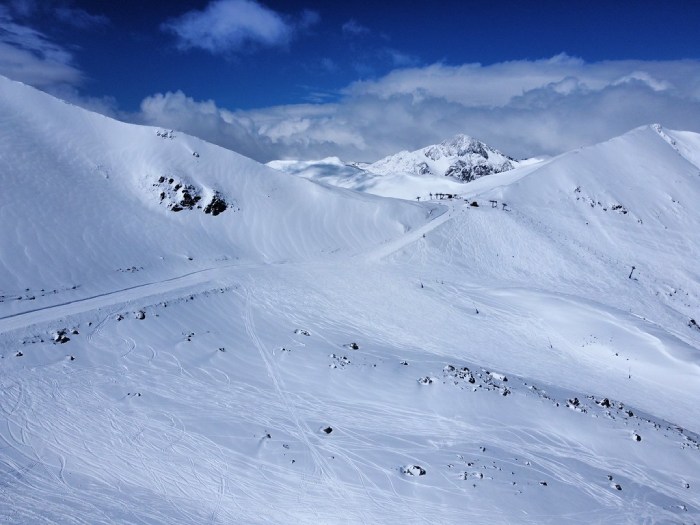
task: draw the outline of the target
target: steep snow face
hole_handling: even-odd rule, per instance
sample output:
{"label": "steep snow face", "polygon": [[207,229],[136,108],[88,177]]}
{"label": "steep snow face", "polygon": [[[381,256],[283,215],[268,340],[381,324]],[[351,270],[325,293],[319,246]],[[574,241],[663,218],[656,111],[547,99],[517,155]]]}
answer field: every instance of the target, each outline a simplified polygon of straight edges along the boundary
{"label": "steep snow face", "polygon": [[430,175],[450,177],[462,182],[469,182],[485,175],[507,171],[517,167],[519,163],[495,149],[471,137],[461,134],[436,145],[428,146],[412,152],[404,151],[387,157],[369,165],[366,170],[376,173],[385,175],[389,174],[404,173],[416,175]]}
{"label": "steep snow face", "polygon": [[184,266],[193,271],[223,259],[240,262],[301,260],[325,254],[346,254],[389,239],[425,221],[429,209],[413,204],[387,201],[320,185],[284,175],[240,155],[177,132],[121,123],[67,104],[24,85],[0,77],[0,173],[4,195],[0,207],[0,289],[7,293],[20,293],[15,287],[54,290],[95,283],[98,287],[135,268],[144,280],[180,272]]}

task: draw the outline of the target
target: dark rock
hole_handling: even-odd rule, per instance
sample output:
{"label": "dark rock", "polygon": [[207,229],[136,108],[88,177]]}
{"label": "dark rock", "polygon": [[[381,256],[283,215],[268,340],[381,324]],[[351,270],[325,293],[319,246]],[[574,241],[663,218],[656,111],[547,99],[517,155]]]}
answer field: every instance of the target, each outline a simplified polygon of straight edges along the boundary
{"label": "dark rock", "polygon": [[472,201],[470,204],[471,207],[479,207],[479,205],[477,201]]}
{"label": "dark rock", "polygon": [[416,171],[419,175],[423,175],[431,173],[431,171],[427,163],[425,162],[420,162],[416,167]]}
{"label": "dark rock", "polygon": [[217,192],[212,199],[210,203],[205,206],[204,211],[206,214],[210,214],[214,216],[218,215],[224,212],[228,207],[228,205],[221,195]]}
{"label": "dark rock", "polygon": [[332,427],[329,426],[322,429],[322,430],[325,434],[329,434],[332,433],[333,430]]}
{"label": "dark rock", "polygon": [[56,331],[53,335],[53,337],[54,343],[58,343],[63,344],[71,340],[70,339],[67,335],[67,330],[64,329]]}
{"label": "dark rock", "polygon": [[192,209],[195,206],[196,202],[190,193],[186,190],[183,193],[182,197],[179,204],[184,208]]}
{"label": "dark rock", "polygon": [[414,476],[422,476],[426,475],[426,470],[420,466],[416,465],[409,465],[411,466],[404,467],[402,470],[403,473],[407,475]]}

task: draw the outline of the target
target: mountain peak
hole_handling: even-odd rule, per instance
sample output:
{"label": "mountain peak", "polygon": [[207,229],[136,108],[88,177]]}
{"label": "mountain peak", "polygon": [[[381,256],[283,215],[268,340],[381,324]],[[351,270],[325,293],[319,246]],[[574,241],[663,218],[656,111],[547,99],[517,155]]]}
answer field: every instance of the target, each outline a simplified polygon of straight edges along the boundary
{"label": "mountain peak", "polygon": [[512,169],[518,165],[516,161],[482,142],[466,134],[459,134],[438,144],[428,146],[412,152],[404,151],[387,157],[369,166],[368,171],[380,174],[391,174],[400,173],[418,175],[447,176],[463,182],[468,182],[482,176],[505,171]]}
{"label": "mountain peak", "polygon": [[490,153],[499,153],[484,143],[465,134],[458,134],[451,138],[442,142],[438,145],[431,146],[427,147],[424,155],[432,159],[436,160],[442,157],[462,157],[473,154],[488,159]]}
{"label": "mountain peak", "polygon": [[466,146],[474,142],[480,142],[468,135],[459,133],[461,134],[457,134],[451,138],[444,141],[440,144],[446,147],[455,147]]}

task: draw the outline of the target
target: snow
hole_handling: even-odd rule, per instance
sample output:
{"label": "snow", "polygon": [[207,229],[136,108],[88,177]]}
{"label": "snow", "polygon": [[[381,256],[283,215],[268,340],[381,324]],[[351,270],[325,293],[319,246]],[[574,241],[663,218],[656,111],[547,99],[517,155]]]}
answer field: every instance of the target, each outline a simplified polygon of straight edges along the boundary
{"label": "snow", "polygon": [[315,181],[325,185],[344,188],[385,197],[391,197],[403,199],[414,200],[418,197],[428,201],[430,193],[460,194],[465,188],[463,183],[449,177],[403,173],[378,174],[367,171],[367,167],[361,167],[354,163],[347,164],[336,158],[328,158],[314,161],[286,161],[282,160],[267,162],[268,167],[290,174]]}
{"label": "snow", "polygon": [[[0,175],[3,187],[0,225],[0,521],[11,523],[460,523],[692,523],[700,520],[700,329],[690,323],[700,311],[698,256],[700,138],[697,134],[644,127],[602,144],[460,185],[462,198],[428,203],[382,198],[284,174],[176,131],[127,125],[78,109],[20,84],[0,78]],[[195,207],[174,213],[160,198],[160,175],[194,186],[205,202],[218,192],[230,206],[216,217]],[[384,180],[386,192],[418,192],[404,177]],[[344,177],[353,171],[337,159],[323,159]]]}
{"label": "snow", "polygon": [[[518,162],[500,152],[477,140],[462,134],[454,137],[439,144],[428,146],[412,152],[404,151],[384,158],[367,166],[367,171],[384,175],[402,173],[421,175],[446,176],[450,173],[450,168],[459,162],[470,168],[481,166],[489,173],[506,171],[518,166]],[[480,178],[480,174],[474,174],[468,178]],[[460,176],[454,175],[458,180]]]}
{"label": "snow", "polygon": [[449,140],[411,152],[405,151],[387,157],[371,164],[345,163],[336,157],[308,161],[288,160],[271,161],[266,164],[277,170],[333,186],[345,188],[381,196],[413,200],[418,198],[426,200],[439,193],[443,194],[460,195],[466,190],[462,177],[477,180],[484,176],[471,170],[480,169],[486,174],[497,173],[542,162],[544,159],[535,158],[517,161],[479,141],[464,135],[458,135]]}

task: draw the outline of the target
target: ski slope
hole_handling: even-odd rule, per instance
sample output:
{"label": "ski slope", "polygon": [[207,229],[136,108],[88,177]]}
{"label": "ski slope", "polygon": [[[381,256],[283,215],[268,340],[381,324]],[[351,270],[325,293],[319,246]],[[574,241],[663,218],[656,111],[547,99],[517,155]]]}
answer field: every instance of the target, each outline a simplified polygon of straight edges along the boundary
{"label": "ski slope", "polygon": [[[700,287],[697,271],[700,182],[698,135],[649,126],[605,143],[463,185],[463,198],[430,203],[379,198],[286,175],[177,132],[126,125],[80,110],[22,85],[0,79],[0,170],[5,196],[1,211],[0,262],[0,520],[4,523],[462,523],[696,523],[700,518],[700,330],[689,321],[699,317]],[[204,202],[219,194],[231,206],[215,217],[195,207],[174,212],[160,198],[160,175],[197,187]]]}

